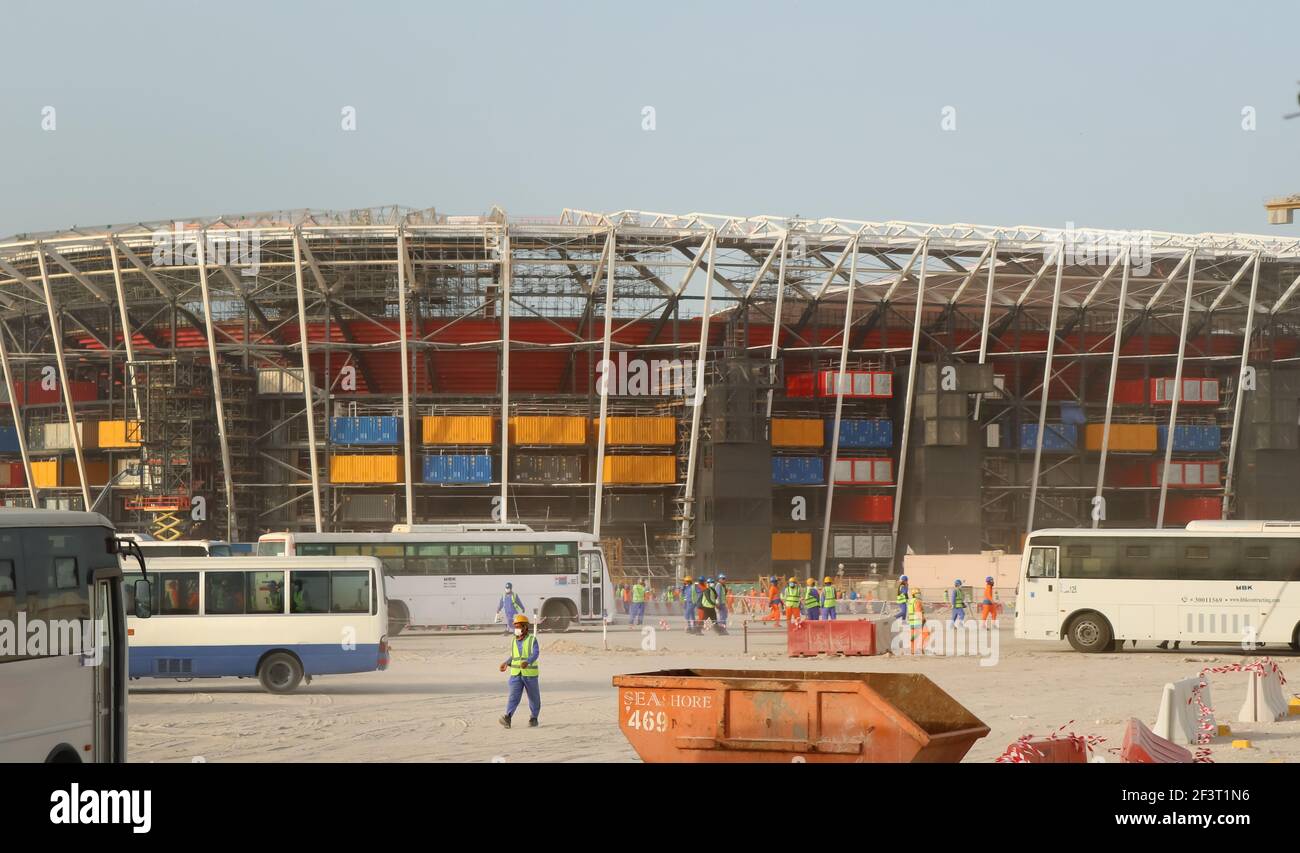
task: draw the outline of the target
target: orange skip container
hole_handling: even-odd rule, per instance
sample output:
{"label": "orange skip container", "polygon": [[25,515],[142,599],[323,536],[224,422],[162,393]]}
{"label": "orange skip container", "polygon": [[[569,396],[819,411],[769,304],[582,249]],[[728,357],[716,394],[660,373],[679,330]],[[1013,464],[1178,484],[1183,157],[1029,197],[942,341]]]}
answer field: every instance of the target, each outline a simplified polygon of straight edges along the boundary
{"label": "orange skip container", "polygon": [[644,762],[690,762],[711,763],[804,761],[850,763],[918,762],[959,762],[976,740],[989,734],[989,727],[924,675],[905,673],[767,671],[680,669],[614,676],[612,684],[618,688],[619,727]]}

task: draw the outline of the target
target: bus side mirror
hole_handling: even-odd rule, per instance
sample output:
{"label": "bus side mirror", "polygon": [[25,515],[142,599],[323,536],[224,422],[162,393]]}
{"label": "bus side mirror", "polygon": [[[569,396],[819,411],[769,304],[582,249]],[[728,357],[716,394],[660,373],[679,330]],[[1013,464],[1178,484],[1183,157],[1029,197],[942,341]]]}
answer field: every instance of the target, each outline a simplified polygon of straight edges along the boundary
{"label": "bus side mirror", "polygon": [[140,579],[135,581],[133,586],[134,600],[134,615],[138,618],[149,618],[151,615],[151,584],[148,580]]}

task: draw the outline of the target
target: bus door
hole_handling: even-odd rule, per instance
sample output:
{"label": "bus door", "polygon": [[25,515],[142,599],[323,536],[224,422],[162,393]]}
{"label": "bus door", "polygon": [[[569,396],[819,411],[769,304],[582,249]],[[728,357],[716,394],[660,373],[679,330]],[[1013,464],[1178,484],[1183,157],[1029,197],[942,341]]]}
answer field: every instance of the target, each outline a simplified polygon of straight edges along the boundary
{"label": "bus door", "polygon": [[1026,575],[1023,581],[1025,587],[1024,608],[1017,616],[1022,626],[1018,633],[1027,638],[1059,637],[1061,615],[1059,611],[1059,548],[1055,546],[1032,546],[1029,551]]}
{"label": "bus door", "polygon": [[604,567],[601,553],[597,551],[581,551],[579,579],[580,588],[579,601],[580,616],[584,619],[597,619],[603,616],[604,603],[602,594],[604,579]]}
{"label": "bus door", "polygon": [[119,576],[97,579],[93,584],[92,637],[83,637],[83,646],[94,641],[95,648],[82,648],[86,655],[85,664],[94,668],[94,736],[95,760],[100,763],[125,762],[125,694],[126,664],[125,613],[121,590],[121,580]]}

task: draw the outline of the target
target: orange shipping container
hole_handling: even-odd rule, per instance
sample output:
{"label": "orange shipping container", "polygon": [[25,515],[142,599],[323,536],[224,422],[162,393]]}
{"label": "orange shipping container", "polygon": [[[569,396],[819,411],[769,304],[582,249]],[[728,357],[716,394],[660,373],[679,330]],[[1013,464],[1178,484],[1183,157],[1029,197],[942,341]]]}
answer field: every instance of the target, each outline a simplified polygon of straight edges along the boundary
{"label": "orange shipping container", "polygon": [[771,422],[771,446],[776,447],[798,447],[819,448],[823,446],[824,434],[822,419],[788,419],[774,418]]}
{"label": "orange shipping container", "polygon": [[776,560],[796,560],[807,561],[812,559],[812,533],[793,532],[795,533],[771,533],[771,559]]}
{"label": "orange shipping container", "polygon": [[31,465],[33,485],[38,488],[52,488],[60,486],[60,471],[58,459],[32,461]]}
{"label": "orange shipping container", "polygon": [[137,421],[115,420],[98,422],[98,446],[102,448],[139,447],[139,425]]}
{"label": "orange shipping container", "polygon": [[399,483],[399,457],[395,455],[336,455],[330,459],[330,482],[335,483]]}
{"label": "orange shipping container", "polygon": [[581,445],[586,443],[586,418],[571,416],[516,416],[509,419],[510,443],[525,445]]}
{"label": "orange shipping container", "polygon": [[607,455],[604,460],[603,471],[603,479],[604,483],[625,484],[673,484],[676,480],[676,457],[669,455],[641,456],[629,455]]}
{"label": "orange shipping container", "polygon": [[489,416],[424,416],[422,420],[422,443],[427,444],[450,445],[469,445],[492,444],[494,440],[493,418]]}
{"label": "orange shipping container", "polygon": [[[86,460],[84,464],[89,485],[96,486],[106,485],[111,476],[109,463],[105,461],[96,461]],[[62,485],[66,487],[80,487],[81,481],[75,457],[63,458],[62,471]]]}
{"label": "orange shipping container", "polygon": [[[606,445],[672,446],[675,442],[676,420],[671,417],[606,417]],[[599,419],[593,419],[592,423],[593,435],[598,435]]]}
{"label": "orange shipping container", "polygon": [[[1109,451],[1151,452],[1157,450],[1157,428],[1155,424],[1124,424],[1112,423],[1109,436]],[[1104,425],[1095,423],[1085,426],[1085,447],[1089,450],[1099,451],[1101,448]]]}

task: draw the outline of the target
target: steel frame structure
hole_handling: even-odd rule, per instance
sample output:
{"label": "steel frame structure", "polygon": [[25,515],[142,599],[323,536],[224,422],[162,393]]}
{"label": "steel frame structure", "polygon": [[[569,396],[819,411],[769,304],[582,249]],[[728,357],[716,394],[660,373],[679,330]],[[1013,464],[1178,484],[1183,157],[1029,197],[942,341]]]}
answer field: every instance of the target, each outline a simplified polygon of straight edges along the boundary
{"label": "steel frame structure", "polygon": [[[622,211],[603,213],[568,208],[553,219],[511,219],[499,210],[469,218],[391,207],[351,211],[289,211],[21,235],[0,241],[0,359],[9,389],[52,361],[60,372],[66,423],[85,415],[129,417],[141,409],[123,372],[138,361],[196,354],[235,373],[270,367],[305,371],[302,405],[260,410],[257,454],[291,477],[248,477],[233,469],[220,370],[211,371],[222,481],[194,484],[225,510],[227,537],[247,539],[267,527],[337,528],[335,497],[348,488],[324,478],[327,418],[340,402],[404,416],[401,448],[406,521],[420,521],[419,500],[439,487],[417,482],[412,420],[420,411],[524,413],[572,410],[598,419],[597,464],[605,448],[604,418],[616,401],[590,376],[595,359],[623,353],[671,352],[699,360],[697,377],[722,340],[740,339],[752,356],[844,370],[855,360],[873,359],[908,375],[896,494],[904,493],[912,396],[918,364],[935,360],[990,363],[1012,378],[998,402],[982,394],[973,415],[982,427],[1008,417],[1039,424],[1030,473],[986,481],[985,507],[1013,507],[1000,544],[1037,524],[1039,511],[1064,494],[1103,497],[1108,450],[1102,449],[1097,480],[1066,487],[1042,483],[1043,476],[1083,454],[1043,467],[1042,439],[1051,389],[1065,384],[1065,398],[1086,404],[1082,376],[1106,371],[1106,434],[1119,366],[1129,364],[1215,371],[1234,389],[1250,364],[1295,362],[1300,355],[1275,344],[1297,336],[1300,240],[1245,234],[1117,233],[1093,230]],[[521,494],[543,494],[536,486],[511,481],[508,430],[501,428],[495,481],[502,520],[512,519]],[[676,487],[680,514],[664,524],[673,541],[665,550],[685,558],[694,517],[691,473]],[[548,494],[584,492],[595,499],[580,522],[601,531],[604,481],[596,463],[589,481],[554,486]],[[1226,480],[1217,490],[1225,518],[1232,514],[1241,394],[1233,393]],[[455,359],[467,353],[495,361],[493,386],[458,383]],[[105,400],[77,403],[67,391],[72,378],[107,377]],[[698,406],[672,409],[690,428],[688,472],[693,473],[701,429]],[[26,441],[20,451],[29,486],[4,492],[9,500],[38,502]],[[549,388],[519,381],[543,361],[561,371]],[[11,409],[18,431],[51,412],[26,404]],[[82,500],[93,503],[80,440],[73,440]],[[361,386],[350,395],[339,388],[339,367],[354,367]],[[827,476],[823,537],[828,536],[835,477]],[[830,463],[837,459],[841,399],[837,401]],[[1161,519],[1168,485],[1167,463],[1159,490]],[[1164,420],[1172,429],[1179,416],[1177,399]],[[253,256],[232,254],[231,245],[254,246]],[[400,383],[383,370],[397,360]],[[1123,351],[1141,340],[1142,354]]]}

